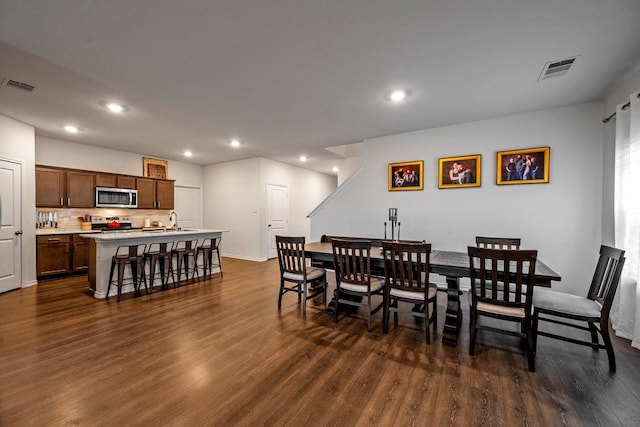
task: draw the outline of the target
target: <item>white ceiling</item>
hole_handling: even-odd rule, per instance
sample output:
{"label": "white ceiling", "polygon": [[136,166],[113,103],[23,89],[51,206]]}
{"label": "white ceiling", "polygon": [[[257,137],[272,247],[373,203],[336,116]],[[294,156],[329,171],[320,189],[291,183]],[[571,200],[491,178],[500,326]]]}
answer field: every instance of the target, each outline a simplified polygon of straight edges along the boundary
{"label": "white ceiling", "polygon": [[[260,156],[295,164],[300,153],[312,158],[303,166],[327,173],[345,150],[327,149],[375,137],[515,113],[602,99],[615,81],[634,69],[640,61],[640,0],[282,0],[260,1],[228,0],[205,1],[137,0],[1,0],[0,5],[0,76],[36,85],[32,93],[0,85],[0,113],[35,126],[37,135],[202,164]],[[537,82],[545,62],[579,55],[568,75]],[[402,86],[412,93],[403,105],[392,105],[384,99],[388,90]],[[123,102],[130,110],[121,116],[109,115],[100,104],[112,100]],[[64,133],[62,125],[75,122],[81,130],[76,136]],[[238,150],[231,149],[226,142],[234,136],[245,144]],[[188,161],[181,156],[186,148],[195,155]]]}

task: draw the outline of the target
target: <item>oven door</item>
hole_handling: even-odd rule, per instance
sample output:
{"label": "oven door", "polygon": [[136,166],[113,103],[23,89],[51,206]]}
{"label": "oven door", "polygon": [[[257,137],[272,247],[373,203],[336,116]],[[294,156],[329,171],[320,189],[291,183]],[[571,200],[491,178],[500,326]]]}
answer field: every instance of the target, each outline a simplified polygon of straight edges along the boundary
{"label": "oven door", "polygon": [[132,208],[137,208],[137,190],[112,188],[100,187],[96,187],[95,196],[95,207],[109,207]]}

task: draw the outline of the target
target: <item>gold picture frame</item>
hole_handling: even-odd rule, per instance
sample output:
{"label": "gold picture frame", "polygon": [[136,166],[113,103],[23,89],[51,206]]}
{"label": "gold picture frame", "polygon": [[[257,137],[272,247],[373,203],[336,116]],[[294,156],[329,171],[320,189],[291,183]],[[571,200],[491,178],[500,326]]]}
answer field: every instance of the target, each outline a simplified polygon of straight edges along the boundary
{"label": "gold picture frame", "polygon": [[550,146],[535,148],[501,151],[497,152],[497,163],[496,180],[498,185],[511,185],[526,184],[549,183]]}
{"label": "gold picture frame", "polygon": [[474,187],[481,187],[481,154],[441,158],[439,160],[438,188],[440,189]]}
{"label": "gold picture frame", "polygon": [[143,157],[143,176],[146,177],[156,178],[163,179],[168,179],[168,161],[166,160]]}
{"label": "gold picture frame", "polygon": [[424,161],[421,160],[417,161],[396,163],[388,163],[388,191],[400,191],[423,190],[424,186]]}

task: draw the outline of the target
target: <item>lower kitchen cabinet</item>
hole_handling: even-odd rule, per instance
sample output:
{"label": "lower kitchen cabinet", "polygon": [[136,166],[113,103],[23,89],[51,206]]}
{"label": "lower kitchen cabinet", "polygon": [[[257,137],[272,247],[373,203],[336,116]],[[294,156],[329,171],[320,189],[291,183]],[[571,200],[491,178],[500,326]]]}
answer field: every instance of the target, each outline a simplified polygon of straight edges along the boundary
{"label": "lower kitchen cabinet", "polygon": [[63,274],[71,272],[71,266],[70,257],[72,252],[71,247],[72,235],[68,234],[62,235],[55,235],[37,236],[37,276],[40,277]]}
{"label": "lower kitchen cabinet", "polygon": [[76,234],[74,234],[72,238],[73,243],[72,254],[72,272],[79,272],[88,270],[89,260],[89,239],[83,238]]}
{"label": "lower kitchen cabinet", "polygon": [[77,234],[56,234],[54,235],[43,235],[37,236],[37,276],[41,277],[54,276],[87,271],[89,262],[89,240],[81,237]]}

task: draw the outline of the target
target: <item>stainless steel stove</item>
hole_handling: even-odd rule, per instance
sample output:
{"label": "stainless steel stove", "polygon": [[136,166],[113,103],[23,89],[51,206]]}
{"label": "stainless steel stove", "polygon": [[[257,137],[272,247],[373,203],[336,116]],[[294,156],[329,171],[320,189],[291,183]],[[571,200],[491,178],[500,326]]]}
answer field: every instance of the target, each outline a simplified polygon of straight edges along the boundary
{"label": "stainless steel stove", "polygon": [[143,230],[141,227],[132,227],[132,220],[130,216],[115,216],[109,217],[91,216],[91,226],[93,230],[102,230],[102,232],[130,232]]}

